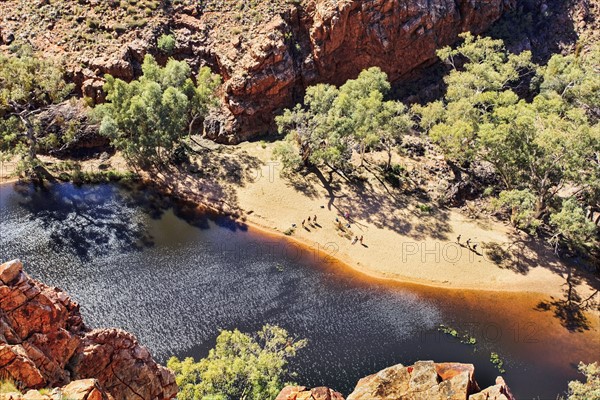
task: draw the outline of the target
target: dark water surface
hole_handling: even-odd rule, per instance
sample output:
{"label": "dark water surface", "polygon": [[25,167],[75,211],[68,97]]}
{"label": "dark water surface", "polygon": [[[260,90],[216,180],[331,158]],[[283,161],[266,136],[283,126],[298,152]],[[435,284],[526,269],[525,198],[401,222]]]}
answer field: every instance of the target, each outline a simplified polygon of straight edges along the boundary
{"label": "dark water surface", "polygon": [[[309,339],[309,344],[293,363],[297,381],[307,386],[326,385],[348,394],[359,378],[396,363],[410,364],[417,360],[454,361],[475,363],[477,381],[483,386],[491,385],[498,373],[489,361],[490,351],[496,351],[505,361],[505,378],[519,399],[554,399],[566,389],[567,381],[578,377],[575,367],[578,361],[597,359],[598,340],[593,333],[569,333],[548,313],[534,311],[535,299],[518,295],[460,292],[387,284],[363,277],[288,241],[267,236],[226,218],[209,218],[175,206],[148,191],[126,189],[111,185],[77,187],[62,183],[43,190],[21,185],[0,185],[0,259],[21,258],[26,262],[26,271],[35,278],[64,289],[78,301],[87,324],[92,327],[119,327],[132,332],[163,363],[170,355],[203,357],[213,345],[219,329],[257,330],[265,323],[279,324],[297,336]],[[469,346],[436,331],[439,323],[469,331],[479,340],[476,346]]]}

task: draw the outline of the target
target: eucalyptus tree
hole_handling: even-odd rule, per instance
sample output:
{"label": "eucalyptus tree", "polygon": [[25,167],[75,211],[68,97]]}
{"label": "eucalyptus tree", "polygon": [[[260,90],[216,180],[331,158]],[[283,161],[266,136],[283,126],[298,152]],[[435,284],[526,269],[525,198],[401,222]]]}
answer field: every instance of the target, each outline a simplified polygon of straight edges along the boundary
{"label": "eucalyptus tree", "polygon": [[195,123],[206,115],[210,107],[216,103],[216,90],[220,83],[220,78],[212,74],[206,66],[199,71],[195,84],[192,78],[191,68],[186,62],[170,59],[164,67],[159,66],[152,56],[146,55],[142,67],[142,76],[128,83],[107,74],[104,89],[107,93],[107,102],[96,107],[95,112],[101,120],[100,133],[110,139],[112,144],[123,153],[130,164],[137,167],[161,166],[169,162],[182,139],[191,133]]}
{"label": "eucalyptus tree", "polygon": [[505,49],[502,41],[484,37],[476,37],[469,33],[461,34],[463,41],[457,48],[446,47],[438,51],[438,56],[450,66],[450,72],[444,79],[447,89],[443,99],[424,106],[414,106],[413,110],[419,118],[419,124],[428,134],[434,142],[438,144],[455,175],[456,179],[460,179],[462,170],[461,166],[467,166],[478,156],[479,144],[478,139],[480,127],[487,122],[490,114],[495,109],[516,104],[519,100],[512,88],[525,73],[532,72],[531,53],[511,54]]}
{"label": "eucalyptus tree", "polygon": [[[581,222],[581,198],[596,206],[600,197],[600,131],[596,114],[600,87],[596,61],[600,58],[595,47],[585,56],[554,56],[544,68],[531,63],[529,53],[509,54],[501,41],[464,34],[464,42],[455,49],[444,48],[437,54],[450,65],[451,70],[445,78],[447,89],[443,99],[424,106],[414,106],[413,111],[419,116],[419,125],[440,148],[460,179],[461,165],[466,166],[473,160],[484,160],[490,163],[501,180],[503,190],[494,202],[499,207],[509,208],[513,225],[533,232],[545,222],[553,231],[553,238],[561,238],[573,243],[585,243],[596,228]],[[519,97],[514,89],[521,84],[524,74],[538,73],[531,81],[538,83],[539,93],[528,100]],[[565,199],[564,191],[573,193]]]}
{"label": "eucalyptus tree", "polygon": [[412,123],[408,109],[400,103],[392,101],[385,101],[385,96],[391,88],[387,79],[387,75],[378,68],[374,67],[361,72],[356,79],[348,81],[338,89],[331,85],[320,84],[308,88],[304,101],[304,106],[298,105],[291,110],[285,110],[283,114],[276,118],[279,132],[287,136],[276,149],[276,153],[287,166],[305,166],[325,164],[333,168],[345,169],[349,168],[353,147],[358,150],[362,166],[366,151],[378,146],[382,147],[388,152],[388,168],[390,163],[392,151],[403,135],[411,129]]}
{"label": "eucalyptus tree", "polygon": [[0,152],[5,156],[17,155],[21,158],[20,169],[30,176],[37,173],[41,167],[37,154],[43,144],[44,138],[36,117],[51,105],[63,101],[73,89],[73,85],[66,82],[64,78],[64,71],[56,60],[43,59],[36,56],[31,47],[25,45],[12,47],[10,55],[0,54]]}
{"label": "eucalyptus tree", "polygon": [[268,324],[255,334],[246,334],[237,330],[221,332],[216,341],[215,347],[209,351],[208,356],[196,362],[191,358],[180,360],[172,356],[167,365],[175,374],[179,392],[177,398],[181,400],[206,399],[221,400],[237,399],[254,400],[272,399],[277,396],[289,376],[288,366],[289,360],[295,356],[299,350],[306,346],[306,340],[296,340],[285,329]]}

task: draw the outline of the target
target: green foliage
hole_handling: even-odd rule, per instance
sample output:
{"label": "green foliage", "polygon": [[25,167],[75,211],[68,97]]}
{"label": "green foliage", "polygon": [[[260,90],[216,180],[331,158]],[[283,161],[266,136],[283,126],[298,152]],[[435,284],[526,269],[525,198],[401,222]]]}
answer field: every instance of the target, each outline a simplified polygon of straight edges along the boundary
{"label": "green foliage", "polygon": [[237,330],[231,331],[222,331],[217,340],[215,348],[211,349],[207,357],[195,363],[191,357],[182,361],[172,357],[168,362],[168,367],[174,371],[180,391],[178,395],[178,400],[207,399],[215,399],[232,400],[236,399],[261,400],[275,398],[281,389],[288,374],[287,365],[290,358],[306,345],[306,340],[294,340],[283,328],[267,325],[255,335],[244,334]]}
{"label": "green foliage", "polygon": [[[581,212],[576,219],[571,208],[562,213],[560,207],[554,210],[554,204],[559,203],[559,192],[568,187],[576,187],[580,194],[577,198],[595,210],[600,206],[600,128],[598,124],[600,93],[600,79],[596,69],[600,58],[600,46],[593,47],[584,55],[554,56],[544,68],[532,64],[530,53],[508,54],[501,40],[477,38],[463,33],[464,42],[455,49],[445,48],[437,53],[452,68],[444,80],[448,88],[443,99],[424,106],[414,106],[413,111],[419,116],[419,126],[441,149],[449,163],[466,167],[474,160],[485,161],[492,165],[502,182],[504,189],[494,204],[497,209],[510,210],[511,222],[518,227],[535,233],[541,225],[550,222],[552,213],[560,214],[549,225],[558,231],[553,237],[573,241],[575,236],[589,240],[596,232],[592,225],[581,220]],[[513,89],[524,82],[524,76],[530,76],[537,71],[533,86],[541,91],[531,99],[521,99]]]}
{"label": "green foliage", "polygon": [[426,214],[431,214],[433,211],[433,209],[431,205],[427,204],[418,204],[417,208],[418,208],[421,213]]}
{"label": "green foliage", "polygon": [[495,366],[501,374],[506,372],[504,368],[503,369],[504,363],[504,361],[500,358],[498,354],[494,352],[491,352],[490,356],[490,360]]}
{"label": "green foliage", "polygon": [[558,96],[571,105],[582,108],[588,112],[590,117],[596,120],[600,117],[600,75],[597,70],[600,63],[600,44],[595,43],[587,53],[581,54],[580,52],[564,56],[559,54],[553,56],[548,62],[547,66],[539,68],[539,74],[542,81],[540,88],[542,93],[549,97]]}
{"label": "green foliage", "polygon": [[490,112],[496,107],[515,103],[519,98],[511,91],[511,84],[515,83],[523,73],[532,68],[530,52],[524,52],[518,55],[507,53],[502,41],[489,38],[475,37],[468,32],[461,35],[464,41],[457,49],[446,47],[438,51],[438,56],[451,66],[451,70],[444,80],[447,86],[447,91],[443,100],[434,102],[424,107],[418,105],[412,108],[419,117],[420,125],[441,148],[447,158],[460,164],[471,161],[475,158],[478,148],[477,138],[481,124],[486,123]]}
{"label": "green foliage", "polygon": [[494,208],[499,209],[505,207],[509,209],[511,222],[514,226],[524,230],[528,230],[532,233],[536,231],[539,226],[539,222],[535,217],[536,200],[535,195],[528,190],[509,190],[500,192],[499,197],[493,202]]}
{"label": "green foliage", "polygon": [[12,53],[8,55],[0,54],[0,156],[20,155],[22,162],[21,169],[30,171],[39,164],[37,157],[37,152],[41,146],[40,141],[41,134],[36,116],[48,106],[63,101],[70,92],[74,86],[66,83],[63,77],[63,71],[56,61],[38,58],[28,46],[11,46]]}
{"label": "green foliage", "polygon": [[0,54],[0,116],[4,117],[11,112],[17,111],[15,107],[26,107],[30,109],[38,109],[48,105],[60,102],[69,94],[73,87],[65,82],[62,69],[58,67],[55,61],[38,58],[28,46],[13,47],[13,53],[8,55]]}
{"label": "green foliage", "polygon": [[19,389],[16,386],[13,381],[8,379],[3,379],[5,380],[0,380],[0,394],[13,393],[20,393]]}
{"label": "green foliage", "polygon": [[446,326],[442,324],[438,327],[438,331],[439,331],[454,337],[458,337],[458,331],[450,327]]}
{"label": "green foliage", "polygon": [[172,35],[168,35],[164,34],[159,37],[157,44],[158,50],[165,54],[172,54],[172,53],[175,48],[176,43],[175,39]]}
{"label": "green foliage", "polygon": [[294,142],[299,137],[295,134],[293,135],[289,135],[281,142],[276,145],[273,151],[274,157],[281,160],[285,169],[290,170],[298,170],[302,168],[303,162],[302,158],[297,149]]}
{"label": "green foliage", "polygon": [[580,373],[582,373],[586,378],[586,382],[574,381],[569,382],[568,400],[581,400],[600,399],[600,366],[597,362],[588,364],[580,363],[578,367]]}
{"label": "green foliage", "polygon": [[393,164],[383,172],[383,176],[385,180],[397,188],[400,187],[401,183],[406,171],[402,165],[398,164]]}
{"label": "green foliage", "polygon": [[456,338],[460,338],[461,343],[470,345],[475,346],[477,342],[476,338],[472,337],[469,333],[465,332],[461,334],[455,329],[445,325],[441,324],[438,328],[438,332],[439,331],[446,334]]}
{"label": "green foliage", "polygon": [[160,67],[151,55],[147,55],[142,66],[143,75],[130,83],[107,75],[105,87],[108,103],[97,106],[94,113],[101,119],[100,133],[108,137],[116,148],[122,151],[131,166],[144,167],[163,165],[170,160],[182,139],[191,132],[196,120],[204,117],[216,100],[214,93],[220,82],[220,78],[210,73],[208,68],[200,69],[196,85],[191,78],[191,70],[187,63],[171,59],[164,68]]}
{"label": "green foliage", "polygon": [[304,99],[305,107],[298,105],[291,110],[285,110],[283,115],[276,117],[279,133],[286,135],[285,141],[276,150],[276,154],[282,159],[284,166],[295,168],[302,166],[325,164],[335,168],[346,169],[349,165],[353,146],[357,147],[363,160],[366,151],[377,146],[385,148],[388,153],[388,168],[391,163],[391,152],[403,134],[413,127],[410,116],[404,104],[383,100],[390,87],[386,74],[376,67],[361,72],[357,79],[348,81],[338,89],[331,85],[321,84],[308,88]]}
{"label": "green foliage", "polygon": [[593,238],[596,232],[596,226],[593,222],[586,218],[585,212],[573,197],[563,201],[562,207],[559,212],[552,214],[550,218],[550,224],[555,227],[556,237],[561,236],[569,242],[577,246],[583,246]]}
{"label": "green foliage", "polygon": [[349,159],[348,144],[334,131],[328,131],[329,115],[333,108],[333,103],[338,98],[339,90],[332,85],[318,84],[307,89],[305,97],[305,108],[298,105],[291,110],[286,109],[282,115],[275,117],[279,133],[286,135],[284,142],[276,147],[275,154],[281,158],[285,168],[297,168],[302,165],[319,165],[325,163],[337,166],[344,166]]}

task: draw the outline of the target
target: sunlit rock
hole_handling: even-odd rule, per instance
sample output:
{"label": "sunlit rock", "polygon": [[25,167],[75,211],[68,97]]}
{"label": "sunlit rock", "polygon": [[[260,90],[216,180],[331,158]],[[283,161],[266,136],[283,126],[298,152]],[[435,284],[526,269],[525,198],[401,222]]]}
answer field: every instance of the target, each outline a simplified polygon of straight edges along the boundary
{"label": "sunlit rock", "polygon": [[[117,400],[135,398],[164,400],[174,398],[177,392],[174,376],[170,371],[156,363],[148,351],[138,343],[133,335],[118,329],[102,329],[90,331],[83,323],[78,306],[68,295],[59,289],[50,287],[29,277],[22,269],[20,261],[16,260],[0,265],[0,376],[15,382],[21,390],[63,386],[63,397],[71,399],[103,400],[113,398]],[[17,398],[44,398],[39,392],[31,391]]]}

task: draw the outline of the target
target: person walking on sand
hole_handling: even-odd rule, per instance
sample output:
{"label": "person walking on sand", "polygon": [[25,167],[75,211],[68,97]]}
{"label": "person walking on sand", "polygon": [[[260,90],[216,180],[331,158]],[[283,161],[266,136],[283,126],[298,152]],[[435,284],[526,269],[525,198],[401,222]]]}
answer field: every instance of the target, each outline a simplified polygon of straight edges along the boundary
{"label": "person walking on sand", "polygon": [[305,227],[305,220],[302,221],[302,226]]}
{"label": "person walking on sand", "polygon": [[353,245],[358,241],[358,237],[356,235],[351,244]]}
{"label": "person walking on sand", "polygon": [[349,212],[346,211],[344,215],[345,218],[348,219],[349,219]]}
{"label": "person walking on sand", "polygon": [[460,233],[457,237],[457,243],[460,244],[461,236],[461,235]]}
{"label": "person walking on sand", "polygon": [[311,222],[311,218],[309,215],[308,220],[309,225]]}
{"label": "person walking on sand", "polygon": [[316,225],[317,222],[317,217],[315,214],[313,220]]}
{"label": "person walking on sand", "polygon": [[477,253],[477,249],[476,251],[478,245],[476,244],[474,244],[472,250],[476,253]]}
{"label": "person walking on sand", "polygon": [[471,248],[470,246],[471,238],[468,238],[466,242],[466,244],[469,249]]}
{"label": "person walking on sand", "polygon": [[363,236],[362,234],[359,240],[362,246],[363,242]]}

